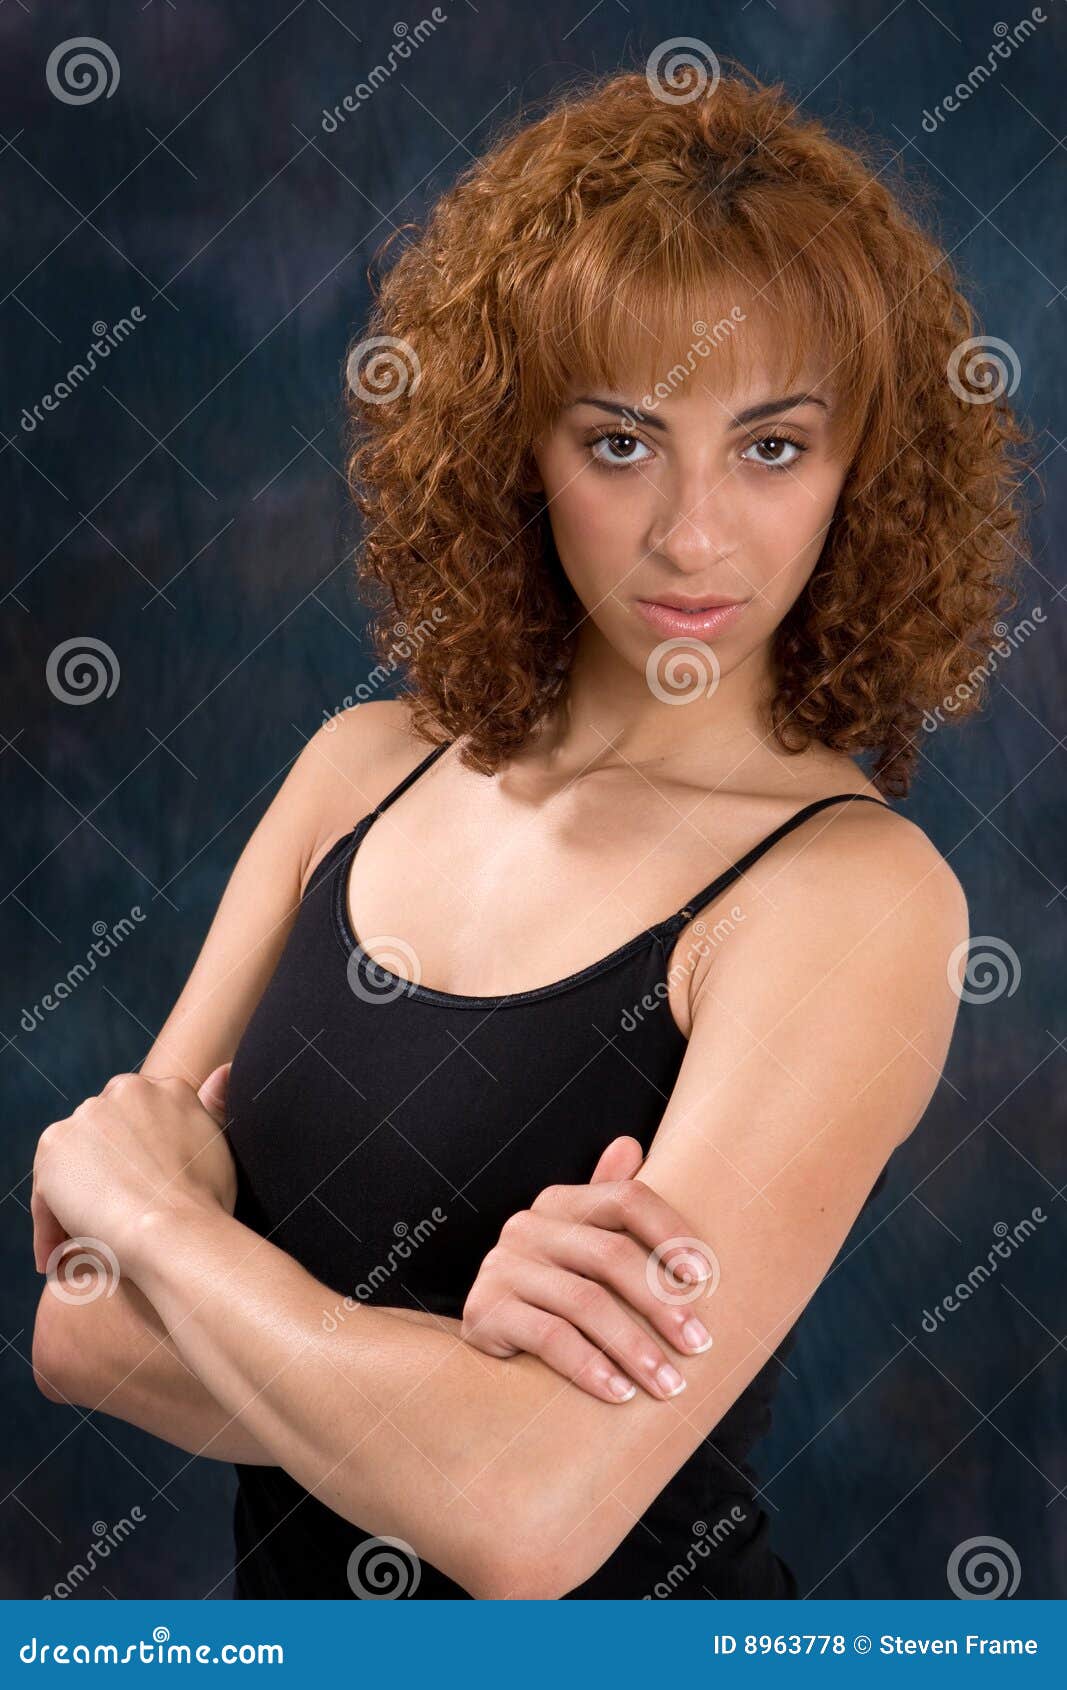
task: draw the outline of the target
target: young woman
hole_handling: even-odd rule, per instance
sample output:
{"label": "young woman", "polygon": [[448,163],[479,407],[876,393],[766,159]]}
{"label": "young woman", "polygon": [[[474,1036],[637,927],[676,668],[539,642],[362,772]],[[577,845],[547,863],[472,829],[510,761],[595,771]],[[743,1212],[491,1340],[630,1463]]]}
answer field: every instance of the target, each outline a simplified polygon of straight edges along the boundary
{"label": "young woman", "polygon": [[886,801],[907,793],[927,710],[976,708],[973,674],[1009,592],[1022,434],[1001,400],[971,378],[972,318],[943,257],[867,163],[742,71],[687,99],[637,73],[609,78],[506,136],[445,195],[380,287],[371,336],[351,354],[352,482],[366,525],[360,572],[382,596],[374,632],[383,666],[404,665],[406,694],[341,711],[312,737],[242,854],[190,980],[145,1061],[43,1133],[35,1166],[35,1251],[52,1276],[65,1237],[102,1242],[122,1269],[118,1293],[80,1303],[43,1294],[34,1350],[42,1390],[128,1418],[189,1450],[237,1462],[237,1595],[281,1597],[764,1597],[800,1593],[772,1546],[749,1462],[800,1315],[935,1089],[951,1037],[968,926],[961,884],[929,839]]}

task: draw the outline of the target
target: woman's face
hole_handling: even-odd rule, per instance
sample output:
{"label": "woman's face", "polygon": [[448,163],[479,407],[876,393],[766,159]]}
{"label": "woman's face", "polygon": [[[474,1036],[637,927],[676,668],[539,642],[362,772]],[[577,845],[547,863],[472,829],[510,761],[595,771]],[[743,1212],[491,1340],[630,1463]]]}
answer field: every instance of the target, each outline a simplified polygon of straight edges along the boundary
{"label": "woman's face", "polygon": [[[592,622],[617,652],[641,668],[663,640],[680,637],[711,645],[724,671],[767,643],[815,568],[848,468],[833,452],[830,389],[807,370],[785,394],[771,377],[747,376],[744,388],[728,393],[713,387],[714,368],[700,367],[666,396],[641,410],[645,389],[639,385],[603,393],[574,385],[552,429],[541,439],[534,454],[561,563]],[[699,616],[699,607],[721,600],[741,601],[735,608]],[[665,600],[688,604],[690,613],[657,609]]]}

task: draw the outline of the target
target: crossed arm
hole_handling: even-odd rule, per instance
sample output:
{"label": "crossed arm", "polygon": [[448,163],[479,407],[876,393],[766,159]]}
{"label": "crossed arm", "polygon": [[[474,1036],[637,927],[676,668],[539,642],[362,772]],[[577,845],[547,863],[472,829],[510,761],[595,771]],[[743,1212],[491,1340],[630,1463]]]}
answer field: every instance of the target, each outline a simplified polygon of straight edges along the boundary
{"label": "crossed arm", "polygon": [[[323,1333],[320,1313],[336,1295],[218,1206],[194,1204],[148,1211],[131,1246],[129,1269],[183,1361],[258,1448],[341,1515],[371,1532],[398,1536],[475,1596],[559,1596],[592,1575],[740,1394],[799,1315],[828,1270],[880,1168],[921,1117],[944,1063],[958,1001],[947,978],[948,956],[966,935],[966,911],[957,882],[922,837],[891,817],[869,826],[843,815],[779,876],[773,907],[765,895],[772,871],[745,880],[751,915],[722,948],[696,1005],[688,1053],[640,1178],[693,1221],[693,1233],[712,1247],[721,1271],[716,1289],[692,1305],[714,1336],[712,1348],[687,1362],[688,1390],[666,1403],[641,1394],[616,1407],[576,1391],[532,1355],[497,1361],[458,1341],[444,1321],[411,1322],[369,1306],[333,1334]],[[887,827],[900,828],[887,852]]]}

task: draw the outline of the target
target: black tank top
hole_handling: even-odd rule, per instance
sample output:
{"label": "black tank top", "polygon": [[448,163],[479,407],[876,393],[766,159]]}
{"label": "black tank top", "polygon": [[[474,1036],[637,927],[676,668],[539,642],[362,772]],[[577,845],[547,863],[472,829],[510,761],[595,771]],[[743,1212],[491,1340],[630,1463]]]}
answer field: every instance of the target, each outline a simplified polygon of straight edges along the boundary
{"label": "black tank top", "polygon": [[[673,944],[686,923],[783,836],[829,804],[870,795],[845,793],[809,802],[673,914],[577,973],[546,986],[498,997],[456,995],[404,980],[366,956],[348,922],[346,891],[349,865],[372,821],[449,747],[439,745],[319,861],[308,883],[282,956],[236,1050],[230,1076],[228,1133],[238,1172],[237,1218],[287,1252],[334,1293],[324,1299],[324,1323],[358,1322],[360,1302],[423,1309],[458,1318],[478,1269],[508,1219],[552,1183],[585,1184],[607,1143],[626,1132],[649,1152],[688,1044],[667,1006],[666,979]],[[594,1575],[568,1594],[570,1598],[771,1598],[797,1595],[796,1578],[772,1548],[748,1451],[767,1431],[781,1364],[796,1339],[795,1324],[747,1388]],[[359,1544],[371,1558],[376,1540],[310,1495],[280,1468],[239,1465],[235,1512],[237,1598],[353,1598],[349,1561]],[[424,1560],[397,1587],[416,1598],[466,1598],[468,1593]],[[887,1176],[884,1168],[865,1202],[870,1202]]]}

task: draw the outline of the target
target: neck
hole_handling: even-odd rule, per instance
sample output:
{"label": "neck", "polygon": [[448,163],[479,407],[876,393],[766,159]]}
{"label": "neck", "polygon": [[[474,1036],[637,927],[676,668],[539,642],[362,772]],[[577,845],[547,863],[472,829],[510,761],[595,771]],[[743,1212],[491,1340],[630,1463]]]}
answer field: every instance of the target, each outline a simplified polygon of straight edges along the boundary
{"label": "neck", "polygon": [[717,769],[724,780],[740,764],[764,764],[773,753],[767,743],[769,727],[763,710],[771,689],[770,650],[761,646],[725,673],[711,660],[710,648],[697,645],[667,653],[650,675],[620,657],[591,622],[584,625],[563,697],[541,729],[536,756],[558,767],[584,770],[614,766],[653,770],[664,766],[683,779],[688,765],[704,779]]}

